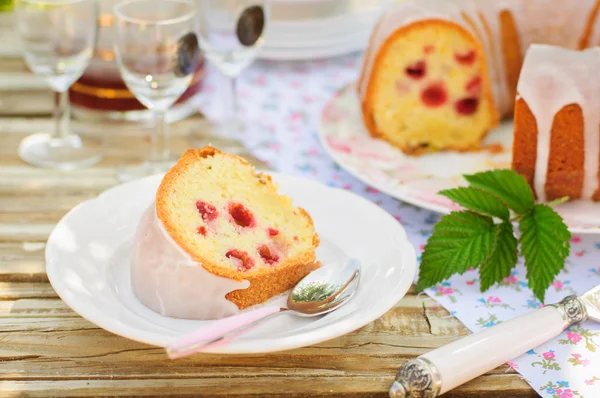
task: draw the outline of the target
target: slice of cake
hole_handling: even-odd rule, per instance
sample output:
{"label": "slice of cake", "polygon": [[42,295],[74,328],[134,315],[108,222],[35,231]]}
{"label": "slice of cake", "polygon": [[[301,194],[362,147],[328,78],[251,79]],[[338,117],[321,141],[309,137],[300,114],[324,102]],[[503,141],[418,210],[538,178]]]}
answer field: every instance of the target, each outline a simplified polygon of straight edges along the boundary
{"label": "slice of cake", "polygon": [[497,125],[499,117],[494,101],[485,45],[478,38],[477,31],[466,23],[459,8],[452,2],[429,3],[425,2],[431,9],[431,18],[423,17],[429,9],[420,2],[412,2],[394,7],[382,17],[374,31],[364,61],[358,88],[365,125],[372,136],[384,139],[408,154],[417,154],[447,150],[463,151],[477,149],[488,131]]}
{"label": "slice of cake", "polygon": [[[164,177],[157,191],[155,205],[150,208],[146,223],[138,228],[132,261],[132,281],[137,295],[144,304],[164,315],[210,319],[226,316],[253,305],[261,303],[293,287],[301,279],[317,267],[315,251],[319,241],[310,215],[302,208],[294,207],[290,198],[279,194],[277,185],[268,175],[256,173],[253,166],[240,157],[224,153],[212,147],[188,150],[179,161]],[[195,306],[221,306],[214,311],[198,310]],[[235,308],[226,305],[224,301],[235,304]]]}

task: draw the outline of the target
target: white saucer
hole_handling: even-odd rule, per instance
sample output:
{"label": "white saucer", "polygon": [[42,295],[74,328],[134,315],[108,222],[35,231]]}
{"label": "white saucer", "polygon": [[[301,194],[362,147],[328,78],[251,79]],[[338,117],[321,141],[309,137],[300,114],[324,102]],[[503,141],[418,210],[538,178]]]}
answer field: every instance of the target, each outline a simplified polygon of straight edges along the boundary
{"label": "white saucer", "polygon": [[[351,83],[339,90],[324,106],[319,127],[319,137],[324,148],[341,167],[362,181],[393,197],[422,208],[445,214],[460,209],[455,203],[437,193],[441,190],[467,185],[463,175],[494,169],[511,168],[512,152],[513,124],[511,120],[502,123],[500,127],[490,132],[483,144],[501,144],[502,150],[498,152],[484,151],[469,153],[443,152],[416,157],[407,155],[385,141],[371,137],[364,125],[355,83]],[[581,201],[575,201],[554,207],[562,217],[572,233],[600,233],[600,203]]]}
{"label": "white saucer", "polygon": [[[280,190],[293,198],[296,205],[303,206],[312,215],[322,243],[317,251],[318,259],[324,263],[342,262],[350,257],[358,258],[362,267],[361,283],[354,298],[344,307],[321,318],[302,318],[285,314],[226,344],[207,351],[232,354],[269,352],[297,348],[322,342],[352,332],[386,313],[405,295],[416,275],[416,254],[401,225],[389,214],[373,203],[349,192],[330,188],[313,181],[274,173],[270,173],[280,185]],[[131,291],[129,275],[129,253],[132,238],[142,213],[151,203],[162,176],[155,176],[117,186],[101,194],[98,198],[84,202],[73,209],[59,222],[48,240],[46,251],[47,272],[50,282],[60,297],[78,314],[107,331],[141,342],[163,347],[172,339],[211,321],[180,320],[161,316],[142,305]],[[284,305],[286,299],[278,298],[273,304]]]}

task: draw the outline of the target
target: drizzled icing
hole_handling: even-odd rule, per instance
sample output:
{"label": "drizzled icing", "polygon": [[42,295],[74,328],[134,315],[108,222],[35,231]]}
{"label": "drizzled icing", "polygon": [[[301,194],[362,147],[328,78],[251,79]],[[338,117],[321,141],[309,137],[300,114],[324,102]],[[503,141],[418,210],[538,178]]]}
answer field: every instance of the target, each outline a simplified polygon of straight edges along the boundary
{"label": "drizzled icing", "polygon": [[597,68],[600,63],[600,47],[580,52],[547,45],[532,45],[526,55],[517,90],[519,94],[528,105],[536,120],[538,133],[536,167],[534,182],[534,189],[540,201],[546,201],[545,188],[550,148],[551,130],[555,115],[564,107],[571,104],[581,105],[584,121],[584,140],[585,154],[582,199],[590,199],[598,186],[598,173],[600,141],[599,133],[600,123],[600,82],[597,77]]}
{"label": "drizzled icing", "polygon": [[225,298],[226,294],[234,290],[245,289],[250,285],[248,281],[237,281],[215,275],[204,269],[201,264],[192,260],[191,256],[178,246],[167,233],[156,215],[154,203],[143,213],[134,238],[131,259],[131,279],[134,293],[143,304],[161,315],[187,319],[210,320],[223,318],[240,312],[237,306]]}

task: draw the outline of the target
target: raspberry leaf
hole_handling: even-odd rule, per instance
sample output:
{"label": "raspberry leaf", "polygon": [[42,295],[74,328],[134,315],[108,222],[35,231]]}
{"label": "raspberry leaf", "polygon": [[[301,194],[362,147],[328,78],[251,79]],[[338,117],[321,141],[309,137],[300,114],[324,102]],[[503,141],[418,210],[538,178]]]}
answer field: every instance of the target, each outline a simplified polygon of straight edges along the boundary
{"label": "raspberry leaf", "polygon": [[476,268],[488,260],[494,251],[496,245],[498,230],[495,226],[492,218],[480,215],[474,212],[466,210],[459,212],[453,212],[441,218],[434,228],[433,233],[425,247],[421,259],[419,278],[417,285],[417,290],[423,290],[447,279],[456,273],[462,274],[470,268]]}
{"label": "raspberry leaf", "polygon": [[480,188],[470,187],[461,187],[458,188],[440,191],[439,194],[444,196],[463,207],[480,214],[499,218],[503,220],[509,220],[510,216],[508,207],[504,202],[493,194]]}
{"label": "raspberry leaf", "polygon": [[511,210],[520,215],[525,214],[534,207],[535,203],[532,191],[524,177],[512,170],[508,169],[503,169],[499,170],[495,170],[478,173],[471,175],[465,175],[464,177],[470,184],[473,187],[481,189],[493,194],[505,202]]}
{"label": "raspberry leaf", "polygon": [[481,265],[480,270],[480,288],[481,292],[485,292],[494,284],[503,281],[503,279],[510,276],[512,270],[516,265],[518,256],[517,241],[514,235],[512,222],[505,221],[500,224],[495,225],[498,231],[497,245],[492,255],[487,262]]}
{"label": "raspberry leaf", "polygon": [[562,219],[553,209],[546,205],[538,204],[522,218],[519,224],[521,235],[519,240],[527,271],[528,284],[537,298],[543,303],[546,291],[555,278],[564,267],[565,260],[569,253],[571,235]]}

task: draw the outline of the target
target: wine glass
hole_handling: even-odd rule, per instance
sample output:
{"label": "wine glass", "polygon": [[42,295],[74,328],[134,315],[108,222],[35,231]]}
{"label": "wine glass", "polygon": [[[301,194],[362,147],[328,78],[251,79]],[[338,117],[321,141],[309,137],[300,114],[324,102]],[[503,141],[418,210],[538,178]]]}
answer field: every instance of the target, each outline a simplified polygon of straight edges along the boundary
{"label": "wine glass", "polygon": [[196,32],[195,4],[187,0],[127,0],[117,4],[114,9],[116,34],[114,46],[117,63],[125,84],[141,103],[153,112],[155,125],[152,136],[150,157],[141,164],[123,168],[117,175],[121,182],[165,172],[177,161],[171,154],[169,147],[169,134],[165,117],[168,110],[186,90],[192,81],[200,56]]}
{"label": "wine glass", "polygon": [[105,149],[103,139],[78,135],[70,129],[70,106],[68,89],[83,73],[94,53],[97,36],[98,6],[96,0],[18,0],[15,4],[15,13],[16,29],[21,39],[25,62],[33,73],[43,78],[56,93],[57,101],[55,107],[55,127],[52,133],[41,132],[31,135],[22,140],[19,147],[19,156],[25,161],[36,166],[67,170],[71,170],[95,164],[104,157]]}
{"label": "wine glass", "polygon": [[[229,80],[230,90],[229,95],[230,99],[223,121],[216,126],[214,133],[217,137],[229,142],[238,141],[242,132],[246,130],[245,124],[238,115],[238,105],[236,89],[236,82],[238,75],[254,61],[263,45],[267,22],[270,16],[270,0],[198,0],[199,43],[205,57],[214,66]],[[234,150],[235,146],[229,149]]]}

